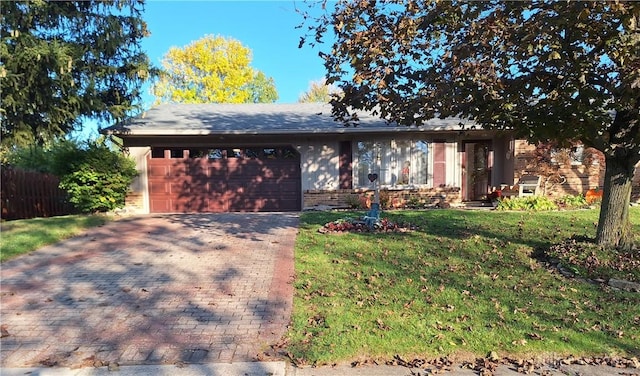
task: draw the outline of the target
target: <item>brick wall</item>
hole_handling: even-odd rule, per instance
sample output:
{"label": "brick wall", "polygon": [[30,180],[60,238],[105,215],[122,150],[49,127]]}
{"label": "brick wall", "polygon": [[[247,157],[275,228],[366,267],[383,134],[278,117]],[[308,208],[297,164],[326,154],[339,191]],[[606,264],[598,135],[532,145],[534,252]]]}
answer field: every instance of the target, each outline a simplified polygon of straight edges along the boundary
{"label": "brick wall", "polygon": [[[602,189],[604,184],[604,164],[600,164],[592,165],[588,167],[583,165],[570,165],[567,164],[558,166],[557,173],[567,180],[561,184],[554,184],[551,181],[547,186],[547,194],[554,197],[559,197],[565,195],[576,195],[583,194],[589,189],[597,188]],[[514,184],[518,181],[519,177],[525,174],[537,174],[536,170],[532,165],[531,161],[535,151],[535,146],[523,140],[516,140],[515,149],[516,158]],[[640,162],[636,167],[633,184],[632,195],[631,201],[640,203]]]}
{"label": "brick wall", "polygon": [[141,212],[144,207],[143,197],[144,198],[143,194],[139,192],[135,192],[131,191],[127,195],[125,199],[125,207],[128,211],[135,212]]}
{"label": "brick wall", "polygon": [[[383,207],[400,207],[412,202],[419,202],[428,204],[435,203],[443,200],[448,203],[460,203],[461,199],[460,188],[422,188],[420,189],[380,190],[380,200]],[[352,204],[360,202],[360,198],[365,196],[373,200],[374,190],[356,189],[352,190],[346,189],[341,190],[307,190],[303,192],[303,208],[307,208],[315,206],[324,205],[341,208],[347,208],[352,207]]]}

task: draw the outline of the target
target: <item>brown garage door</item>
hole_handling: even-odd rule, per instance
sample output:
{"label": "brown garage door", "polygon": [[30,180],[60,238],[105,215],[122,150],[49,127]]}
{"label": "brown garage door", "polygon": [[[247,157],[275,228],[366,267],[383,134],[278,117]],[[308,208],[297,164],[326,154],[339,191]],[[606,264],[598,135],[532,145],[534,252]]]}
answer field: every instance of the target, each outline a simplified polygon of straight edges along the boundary
{"label": "brown garage door", "polygon": [[183,149],[169,148],[152,148],[152,152],[148,160],[148,178],[150,198],[150,212],[155,213],[182,212],[229,212],[252,211],[299,211],[301,206],[300,156],[292,147],[234,147],[232,148]]}

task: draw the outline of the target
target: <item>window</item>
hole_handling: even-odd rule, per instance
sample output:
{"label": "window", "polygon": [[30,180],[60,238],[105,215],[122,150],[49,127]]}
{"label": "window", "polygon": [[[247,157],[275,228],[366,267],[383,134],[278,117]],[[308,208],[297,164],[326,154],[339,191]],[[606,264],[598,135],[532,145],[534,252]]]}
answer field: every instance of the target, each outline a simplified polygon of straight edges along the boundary
{"label": "window", "polygon": [[183,149],[179,149],[173,148],[171,149],[170,150],[170,158],[175,159],[180,159],[184,157],[184,151]]}
{"label": "window", "polygon": [[151,158],[158,159],[160,159],[164,158],[164,148],[152,148],[151,153]]}
{"label": "window", "polygon": [[194,159],[199,158],[203,158],[206,154],[206,150],[204,149],[189,149],[189,158]]}
{"label": "window", "polygon": [[273,148],[264,148],[263,151],[265,158],[270,159],[276,159],[277,157],[277,149]]}
{"label": "window", "polygon": [[355,154],[357,161],[356,169],[354,173],[357,187],[370,187],[371,183],[368,177],[370,173],[378,173],[378,183],[383,186],[428,185],[428,152],[429,146],[428,142],[421,140],[385,140],[378,142],[358,142]]}
{"label": "window", "polygon": [[233,149],[230,148],[226,150],[226,158],[241,158],[242,156],[242,154],[241,149],[237,148],[233,148]]}
{"label": "window", "polygon": [[570,157],[570,161],[571,165],[582,165],[584,161],[584,145],[579,145],[571,148]]}
{"label": "window", "polygon": [[256,148],[247,148],[245,151],[245,153],[246,157],[254,159],[259,158],[260,158],[260,149]]}
{"label": "window", "polygon": [[213,160],[221,159],[223,158],[223,154],[221,149],[209,149],[208,152],[207,157],[208,155],[208,159]]}
{"label": "window", "polygon": [[566,149],[560,149],[552,148],[550,151],[551,163],[562,165],[570,165],[574,166],[583,164],[585,155],[584,150],[585,150],[584,145],[579,145]]}
{"label": "window", "polygon": [[221,159],[222,157],[222,151],[219,149],[190,149],[189,152],[189,158],[196,158],[194,159],[200,158],[217,159]]}
{"label": "window", "polygon": [[289,147],[284,147],[282,151],[282,155],[283,159],[295,159],[297,158],[297,154],[295,150],[293,148]]}

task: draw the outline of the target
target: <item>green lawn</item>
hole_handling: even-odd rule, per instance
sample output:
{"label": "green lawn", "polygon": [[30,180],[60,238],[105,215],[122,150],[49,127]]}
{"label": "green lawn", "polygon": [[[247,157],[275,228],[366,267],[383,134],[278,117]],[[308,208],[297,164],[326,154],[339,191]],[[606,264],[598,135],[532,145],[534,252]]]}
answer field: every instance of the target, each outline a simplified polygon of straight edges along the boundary
{"label": "green lawn", "polygon": [[[430,210],[418,211],[384,212],[383,216],[397,222],[409,222],[419,226],[420,230],[406,233],[364,234],[322,234],[317,231],[324,223],[362,213],[303,213],[296,248],[296,275],[293,319],[287,340],[287,349],[295,363],[317,364],[368,359],[387,360],[398,354],[406,358],[486,356],[492,350],[503,356],[546,358],[550,357],[598,355],[640,356],[640,294],[620,291],[562,276],[539,259],[538,255],[552,244],[575,235],[594,236],[598,215],[596,210],[553,212],[521,212]],[[640,207],[631,210],[635,235],[640,234]]]}
{"label": "green lawn", "polygon": [[104,224],[109,220],[109,217],[102,215],[71,215],[65,216],[46,218],[39,218],[0,222],[0,261],[3,262],[19,255],[30,252],[41,247],[76,235],[88,228]]}

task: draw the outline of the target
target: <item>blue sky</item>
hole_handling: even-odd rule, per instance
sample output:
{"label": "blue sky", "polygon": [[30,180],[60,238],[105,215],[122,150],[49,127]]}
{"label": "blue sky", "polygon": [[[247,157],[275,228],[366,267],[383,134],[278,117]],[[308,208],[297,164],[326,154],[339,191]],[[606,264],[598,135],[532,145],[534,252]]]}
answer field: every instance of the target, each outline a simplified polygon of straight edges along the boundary
{"label": "blue sky", "polygon": [[[310,81],[320,80],[324,75],[324,68],[317,49],[306,46],[298,48],[299,40],[303,33],[303,29],[295,29],[304,19],[296,11],[296,7],[303,10],[308,8],[303,0],[259,1],[172,1],[148,0],[143,17],[147,23],[152,36],[143,40],[142,46],[153,64],[160,66],[163,55],[172,47],[183,47],[206,35],[219,35],[236,39],[253,51],[253,60],[251,66],[274,78],[279,95],[278,103],[291,103],[296,102],[300,94],[306,91]],[[145,105],[154,99],[149,95],[145,99]]]}

